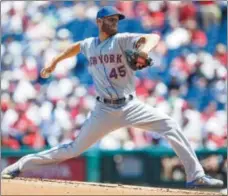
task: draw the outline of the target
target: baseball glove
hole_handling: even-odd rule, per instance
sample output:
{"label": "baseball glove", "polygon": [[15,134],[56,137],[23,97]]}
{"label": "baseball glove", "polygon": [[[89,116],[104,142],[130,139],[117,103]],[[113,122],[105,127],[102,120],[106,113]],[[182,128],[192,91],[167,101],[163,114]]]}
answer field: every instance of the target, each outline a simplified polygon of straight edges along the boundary
{"label": "baseball glove", "polygon": [[145,54],[145,53],[140,52],[136,50],[126,50],[125,53],[126,59],[129,66],[132,70],[137,71],[135,70],[140,70],[149,66],[152,66],[153,62],[152,64],[152,59],[146,55]]}

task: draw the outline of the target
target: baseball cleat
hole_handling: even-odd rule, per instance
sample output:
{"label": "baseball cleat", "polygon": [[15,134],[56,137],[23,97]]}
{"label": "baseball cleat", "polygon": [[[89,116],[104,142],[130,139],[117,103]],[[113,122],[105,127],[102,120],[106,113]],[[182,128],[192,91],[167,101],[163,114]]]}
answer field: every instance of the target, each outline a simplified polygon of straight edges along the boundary
{"label": "baseball cleat", "polygon": [[220,190],[220,193],[223,195],[227,195],[228,194],[227,189],[227,188]]}
{"label": "baseball cleat", "polygon": [[6,173],[2,173],[1,176],[2,179],[12,179],[18,176],[19,176],[20,172],[21,171],[17,170],[15,171]]}
{"label": "baseball cleat", "polygon": [[16,166],[14,163],[13,165],[11,165],[5,168],[1,173],[1,178],[4,179],[12,179],[18,176],[19,176],[20,172],[20,171]]}
{"label": "baseball cleat", "polygon": [[221,188],[223,185],[223,181],[216,179],[213,178],[209,176],[205,175],[205,176],[199,178],[193,181],[189,182],[186,183],[186,187],[189,188]]}

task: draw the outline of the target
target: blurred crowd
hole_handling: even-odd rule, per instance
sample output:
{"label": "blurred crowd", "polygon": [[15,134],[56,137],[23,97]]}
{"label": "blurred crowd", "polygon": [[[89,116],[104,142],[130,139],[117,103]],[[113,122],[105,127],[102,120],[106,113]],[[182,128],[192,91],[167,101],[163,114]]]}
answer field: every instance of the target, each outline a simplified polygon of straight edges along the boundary
{"label": "blurred crowd", "polygon": [[[193,3],[185,1],[90,1],[86,2],[80,1],[6,1],[1,3],[1,29],[2,33],[1,52],[1,89],[2,93],[1,100],[1,134],[2,146],[15,149],[26,147],[37,149],[54,146],[60,143],[65,143],[76,138],[84,122],[95,104],[95,93],[91,78],[86,69],[88,63],[83,55],[62,61],[57,67],[51,78],[44,80],[39,76],[40,70],[56,55],[65,49],[69,44],[90,36],[97,36],[98,31],[96,25],[96,14],[100,7],[107,4],[115,6],[127,16],[126,20],[120,22],[119,28],[120,32],[150,33],[155,32],[160,34],[162,39],[154,51],[150,53],[154,63],[153,67],[137,72],[136,88],[138,96],[147,103],[159,108],[171,116],[179,123],[194,149],[206,148],[215,149],[225,147],[227,140],[226,102],[227,98],[227,50],[226,46],[227,36],[227,1],[198,1]],[[133,128],[122,128],[109,134],[99,141],[94,147],[109,149],[133,149],[153,145],[170,146],[165,140],[153,132],[146,132]]]}

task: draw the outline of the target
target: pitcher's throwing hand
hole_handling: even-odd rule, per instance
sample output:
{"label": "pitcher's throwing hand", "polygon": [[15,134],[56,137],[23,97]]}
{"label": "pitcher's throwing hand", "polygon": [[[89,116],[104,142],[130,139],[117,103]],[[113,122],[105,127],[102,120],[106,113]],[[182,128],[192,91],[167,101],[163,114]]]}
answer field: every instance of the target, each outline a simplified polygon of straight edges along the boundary
{"label": "pitcher's throwing hand", "polygon": [[54,70],[56,67],[57,63],[53,60],[49,65],[41,70],[40,74],[42,78],[48,78]]}

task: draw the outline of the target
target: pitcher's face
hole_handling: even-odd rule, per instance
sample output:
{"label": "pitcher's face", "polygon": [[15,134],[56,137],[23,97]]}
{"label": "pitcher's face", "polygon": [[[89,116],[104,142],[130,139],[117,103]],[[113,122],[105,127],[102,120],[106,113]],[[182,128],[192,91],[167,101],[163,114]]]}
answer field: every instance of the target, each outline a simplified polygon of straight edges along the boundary
{"label": "pitcher's face", "polygon": [[112,35],[116,34],[117,32],[118,26],[119,16],[117,15],[112,16],[104,17],[104,18],[100,20],[102,21],[101,24],[101,31],[105,32],[106,34],[111,36]]}

